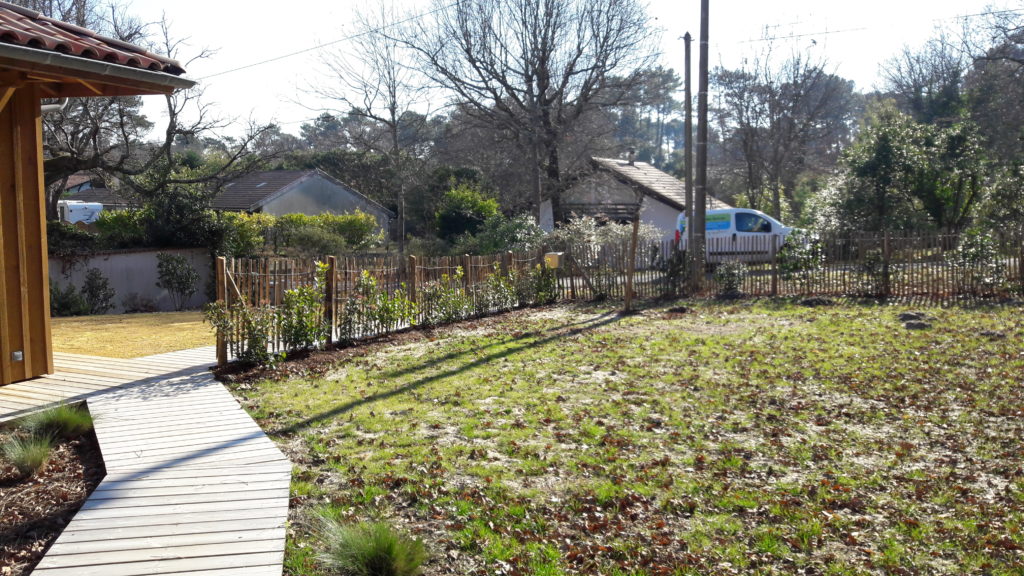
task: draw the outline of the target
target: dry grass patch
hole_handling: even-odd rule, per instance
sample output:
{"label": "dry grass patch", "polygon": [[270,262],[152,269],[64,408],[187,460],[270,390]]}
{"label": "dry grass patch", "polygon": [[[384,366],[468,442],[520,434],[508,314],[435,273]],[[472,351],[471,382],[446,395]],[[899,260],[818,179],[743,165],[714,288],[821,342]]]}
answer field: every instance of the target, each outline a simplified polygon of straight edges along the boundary
{"label": "dry grass patch", "polygon": [[202,313],[197,311],[180,312],[90,316],[52,319],[53,346],[55,351],[118,358],[132,358],[214,345],[215,335],[209,324],[204,324]]}

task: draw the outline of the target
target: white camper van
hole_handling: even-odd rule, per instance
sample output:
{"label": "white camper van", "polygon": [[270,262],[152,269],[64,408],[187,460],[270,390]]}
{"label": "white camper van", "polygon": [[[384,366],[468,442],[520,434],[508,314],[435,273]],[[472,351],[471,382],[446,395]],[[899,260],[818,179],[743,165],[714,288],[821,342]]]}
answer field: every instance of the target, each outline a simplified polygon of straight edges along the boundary
{"label": "white camper van", "polygon": [[[773,249],[777,251],[794,229],[786,226],[761,211],[745,208],[710,209],[706,213],[705,235],[706,239],[707,262],[712,263],[735,260],[746,262],[761,262],[770,260]],[[681,250],[687,250],[687,222],[684,212],[678,217],[676,236]]]}
{"label": "white camper van", "polygon": [[72,200],[58,200],[58,210],[61,221],[71,224],[81,222],[88,224],[95,222],[103,208],[103,204],[96,202],[87,202]]}

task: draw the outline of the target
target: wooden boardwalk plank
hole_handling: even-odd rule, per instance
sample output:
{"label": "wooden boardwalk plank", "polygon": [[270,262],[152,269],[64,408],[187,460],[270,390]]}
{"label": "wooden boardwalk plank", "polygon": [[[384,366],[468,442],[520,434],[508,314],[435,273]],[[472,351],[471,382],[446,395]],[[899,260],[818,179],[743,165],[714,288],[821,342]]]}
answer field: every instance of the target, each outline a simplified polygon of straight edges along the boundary
{"label": "wooden boardwalk plank", "polygon": [[141,359],[121,360],[55,353],[56,374],[0,388],[0,422],[58,403],[86,401],[95,418],[95,428],[108,474],[47,553],[33,574],[45,576],[118,576],[194,574],[209,576],[281,576],[292,466],[221,384],[206,371],[214,362],[214,347],[196,350],[163,354]]}
{"label": "wooden boardwalk plank", "polygon": [[[245,553],[244,551],[234,554],[195,556],[183,555],[177,558],[155,559],[125,563],[114,563],[91,565],[69,564],[65,565],[38,567],[33,571],[33,576],[141,576],[175,574],[196,574],[206,570],[230,568],[235,569],[246,567],[261,567],[276,564],[276,571],[261,573],[280,575],[283,561],[283,540],[282,550],[278,552]],[[249,575],[255,572],[242,572]]]}

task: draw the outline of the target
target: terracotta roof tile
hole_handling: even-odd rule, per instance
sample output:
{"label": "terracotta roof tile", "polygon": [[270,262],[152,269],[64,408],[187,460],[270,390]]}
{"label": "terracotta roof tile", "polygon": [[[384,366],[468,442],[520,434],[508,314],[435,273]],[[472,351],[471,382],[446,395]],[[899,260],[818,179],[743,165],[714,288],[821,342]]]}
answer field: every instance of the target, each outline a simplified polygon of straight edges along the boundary
{"label": "terracotta roof tile", "polygon": [[[685,183],[674,177],[644,162],[635,162],[631,165],[626,160],[594,157],[593,162],[599,167],[605,169],[639,187],[647,194],[655,197],[659,197],[680,210],[685,209]],[[713,209],[732,208],[728,204],[708,195],[707,204],[707,209]]]}
{"label": "terracotta roof tile", "polygon": [[102,36],[89,30],[44,16],[38,12],[0,0],[0,42],[73,56],[175,75],[180,75],[185,72],[177,61],[153,54],[135,45]]}

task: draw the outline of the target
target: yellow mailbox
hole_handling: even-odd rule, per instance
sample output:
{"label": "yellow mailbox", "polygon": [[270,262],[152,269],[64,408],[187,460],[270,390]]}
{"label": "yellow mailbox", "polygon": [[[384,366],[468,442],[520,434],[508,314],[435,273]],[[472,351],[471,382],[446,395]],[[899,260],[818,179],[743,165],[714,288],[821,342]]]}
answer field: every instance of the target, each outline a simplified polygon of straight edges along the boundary
{"label": "yellow mailbox", "polygon": [[556,269],[560,268],[562,261],[564,252],[549,252],[544,255],[545,267],[549,268]]}

